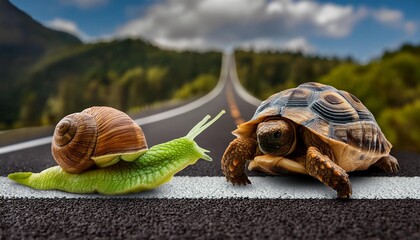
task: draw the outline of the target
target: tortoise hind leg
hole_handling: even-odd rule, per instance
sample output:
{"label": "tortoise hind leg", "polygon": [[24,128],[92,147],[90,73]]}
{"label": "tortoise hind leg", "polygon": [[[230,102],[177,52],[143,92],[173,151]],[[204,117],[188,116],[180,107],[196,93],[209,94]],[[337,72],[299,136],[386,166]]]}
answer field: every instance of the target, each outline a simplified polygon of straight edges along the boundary
{"label": "tortoise hind leg", "polygon": [[324,155],[315,147],[309,147],[307,153],[305,166],[308,173],[312,176],[316,178],[323,183],[337,191],[337,196],[340,198],[349,198],[352,193],[352,188],[347,172],[339,166],[332,161],[329,157]]}
{"label": "tortoise hind leg", "polygon": [[385,156],[378,160],[375,164],[377,166],[388,173],[394,173],[398,172],[400,168],[399,165],[399,164],[396,158],[390,155],[386,156]]}
{"label": "tortoise hind leg", "polygon": [[230,144],[226,150],[222,158],[221,163],[222,170],[227,180],[235,185],[244,185],[251,183],[247,176],[245,172],[245,167],[247,160],[250,160],[254,158],[258,144],[255,139],[249,138],[235,138]]}

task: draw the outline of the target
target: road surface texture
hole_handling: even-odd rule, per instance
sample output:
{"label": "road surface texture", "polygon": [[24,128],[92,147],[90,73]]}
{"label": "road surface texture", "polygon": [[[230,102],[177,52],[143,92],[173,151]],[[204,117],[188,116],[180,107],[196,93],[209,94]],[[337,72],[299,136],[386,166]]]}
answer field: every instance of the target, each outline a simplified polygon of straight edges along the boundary
{"label": "road surface texture", "polygon": [[[70,194],[54,191],[37,191],[13,183],[6,178],[9,173],[19,171],[29,171],[38,172],[55,164],[50,152],[49,136],[51,129],[41,130],[42,141],[37,141],[37,137],[30,137],[24,145],[12,139],[13,133],[1,136],[0,145],[0,239],[211,239],[420,239],[420,155],[404,152],[392,153],[399,159],[401,170],[398,174],[390,176],[376,168],[349,174],[354,186],[354,194],[350,200],[337,200],[334,192],[312,178],[285,173],[277,177],[266,177],[258,173],[250,173],[252,184],[245,187],[233,187],[224,180],[220,167],[220,159],[229,143],[234,137],[230,132],[241,122],[251,118],[259,102],[247,95],[238,83],[233,59],[225,57],[218,86],[209,95],[181,106],[167,107],[163,110],[146,112],[136,117],[136,122],[142,126],[150,146],[183,136],[200,120],[207,114],[214,116],[224,108],[228,113],[197,138],[198,145],[209,150],[214,162],[200,161],[177,174],[172,181],[152,191],[116,197]],[[19,140],[24,138],[18,133]]]}

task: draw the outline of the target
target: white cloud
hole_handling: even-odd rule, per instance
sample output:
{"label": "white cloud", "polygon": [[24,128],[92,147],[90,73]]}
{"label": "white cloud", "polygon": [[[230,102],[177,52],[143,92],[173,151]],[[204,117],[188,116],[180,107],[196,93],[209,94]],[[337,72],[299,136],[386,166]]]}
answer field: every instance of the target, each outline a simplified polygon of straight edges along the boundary
{"label": "white cloud", "polygon": [[118,37],[140,37],[156,43],[162,46],[181,49],[204,49],[215,48],[228,50],[237,45],[242,46],[252,46],[258,48],[264,48],[299,49],[306,52],[315,50],[308,40],[315,37],[330,38],[344,38],[350,35],[357,24],[364,19],[371,17],[380,23],[393,28],[401,29],[407,33],[412,34],[416,32],[417,28],[416,23],[404,19],[404,14],[399,10],[383,8],[377,9],[332,3],[326,3],[314,1],[280,0],[179,0],[161,0],[143,10],[141,16],[135,18],[118,28],[114,34]]}
{"label": "white cloud", "polygon": [[330,4],[325,4],[317,10],[314,18],[315,22],[320,26],[320,29],[326,31],[325,35],[339,38],[348,36],[351,32],[353,30],[353,26],[359,21],[367,16],[367,12],[365,8],[360,8],[356,10],[351,6],[341,6]]}
{"label": "white cloud", "polygon": [[403,19],[403,14],[401,11],[383,8],[380,9],[375,11],[374,10],[372,14],[374,18],[378,21],[382,23],[389,24],[398,23],[402,21]]}
{"label": "white cloud", "polygon": [[[117,29],[116,35],[122,37],[141,37],[157,43],[175,48],[193,48],[197,49],[210,48],[229,49],[233,44],[238,42],[244,44],[261,44],[265,42],[271,46],[286,47],[295,46],[300,38],[300,46],[306,50],[313,49],[307,39],[312,36],[317,36],[333,38],[343,38],[350,34],[355,24],[366,16],[366,11],[362,8],[357,9],[349,5],[344,6],[330,3],[320,3],[312,1],[274,0],[270,1],[266,0],[205,0],[201,1],[189,0],[162,0],[144,11],[144,15],[134,19]],[[288,41],[295,43],[287,45]]]}
{"label": "white cloud", "polygon": [[103,6],[107,4],[109,0],[60,0],[60,3],[64,5],[70,5],[78,7],[84,9],[88,9],[100,6]]}
{"label": "white cloud", "polygon": [[45,23],[46,26],[53,29],[61,31],[67,32],[76,36],[84,40],[88,39],[89,37],[85,34],[78,28],[77,24],[72,21],[59,18],[54,18],[54,19]]}
{"label": "white cloud", "polygon": [[383,8],[382,8],[378,10],[372,10],[372,15],[375,20],[385,25],[393,28],[400,29],[406,33],[409,34],[413,34],[416,32],[417,28],[416,23],[412,21],[407,21],[404,16],[403,12],[402,12],[398,10]]}

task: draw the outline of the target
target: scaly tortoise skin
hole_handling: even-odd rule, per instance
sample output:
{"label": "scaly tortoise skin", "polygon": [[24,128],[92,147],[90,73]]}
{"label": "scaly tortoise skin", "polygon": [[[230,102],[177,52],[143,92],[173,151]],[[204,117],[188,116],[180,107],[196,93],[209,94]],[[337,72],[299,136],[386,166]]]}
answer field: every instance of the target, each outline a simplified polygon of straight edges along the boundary
{"label": "scaly tortoise skin", "polygon": [[271,96],[258,107],[252,119],[238,126],[236,130],[232,132],[237,138],[232,141],[226,150],[222,158],[222,170],[228,181],[238,185],[250,183],[245,171],[247,161],[251,160],[247,169],[260,171],[270,174],[277,174],[284,170],[310,175],[337,191],[337,197],[342,198],[349,198],[352,193],[352,188],[347,172],[366,169],[373,164],[390,173],[396,173],[399,169],[398,161],[390,153],[392,146],[382,132],[371,112],[352,94],[344,91],[338,90],[331,86],[313,82],[300,84],[297,88],[285,90]]}

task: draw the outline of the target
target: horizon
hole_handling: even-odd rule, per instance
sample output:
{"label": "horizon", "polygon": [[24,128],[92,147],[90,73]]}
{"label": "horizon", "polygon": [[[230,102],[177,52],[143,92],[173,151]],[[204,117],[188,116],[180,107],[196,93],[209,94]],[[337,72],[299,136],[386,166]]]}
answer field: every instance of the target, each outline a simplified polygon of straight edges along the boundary
{"label": "horizon", "polygon": [[207,0],[198,2],[183,0],[140,1],[84,0],[71,1],[67,0],[45,0],[42,5],[38,1],[12,0],[10,2],[45,26],[57,30],[68,32],[76,36],[86,43],[128,38],[138,38],[167,49],[186,50],[219,50],[225,52],[240,48],[246,48],[255,50],[292,51],[299,51],[305,54],[345,58],[349,57],[361,63],[365,63],[381,56],[384,52],[397,49],[404,44],[418,44],[420,40],[420,13],[420,2],[412,1],[397,2],[390,0],[379,2],[347,1],[337,0],[333,1],[255,0],[235,0],[229,1]]}

